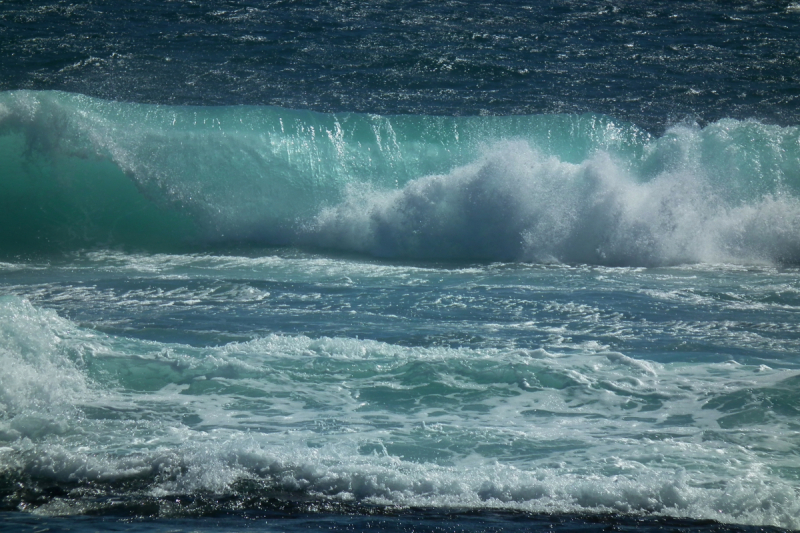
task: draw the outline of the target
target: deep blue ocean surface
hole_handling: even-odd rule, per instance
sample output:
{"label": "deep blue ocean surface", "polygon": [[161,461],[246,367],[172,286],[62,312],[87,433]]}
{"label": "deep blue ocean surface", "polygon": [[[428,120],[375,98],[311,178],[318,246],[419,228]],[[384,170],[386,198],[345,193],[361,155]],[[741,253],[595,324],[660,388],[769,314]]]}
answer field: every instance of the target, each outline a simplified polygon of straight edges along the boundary
{"label": "deep blue ocean surface", "polygon": [[787,1],[721,2],[592,1],[508,2],[1,1],[0,6],[0,530],[9,531],[557,531],[800,531],[800,2]]}

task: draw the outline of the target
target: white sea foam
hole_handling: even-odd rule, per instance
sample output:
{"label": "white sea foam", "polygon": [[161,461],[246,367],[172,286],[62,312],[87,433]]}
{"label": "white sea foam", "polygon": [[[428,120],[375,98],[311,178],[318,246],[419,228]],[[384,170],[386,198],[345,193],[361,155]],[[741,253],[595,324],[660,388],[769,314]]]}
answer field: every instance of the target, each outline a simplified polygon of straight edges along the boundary
{"label": "white sea foam", "polygon": [[[117,241],[158,248],[188,240],[208,244],[306,245],[399,258],[475,259],[627,265],[670,265],[687,263],[792,264],[800,262],[800,129],[724,119],[703,128],[676,126],[657,139],[631,126],[597,115],[558,115],[515,117],[393,117],[317,114],[271,108],[244,110],[232,108],[194,110],[118,104],[62,93],[4,92],[0,102],[8,111],[0,119],[15,161],[23,161],[26,153],[39,157],[45,170],[39,190],[51,192],[30,198],[45,213],[58,213],[62,224],[22,211],[14,218],[29,235],[7,237],[18,247],[44,237],[70,249]],[[14,182],[27,183],[34,179],[28,165],[14,165]],[[100,198],[112,198],[110,206],[101,205]]]}
{"label": "white sea foam", "polygon": [[324,246],[352,250],[388,257],[471,258],[629,265],[663,265],[689,263],[746,263],[795,262],[800,256],[800,199],[771,192],[745,201],[731,201],[714,186],[705,166],[675,163],[646,182],[636,178],[622,163],[600,152],[580,164],[567,163],[542,153],[525,141],[498,143],[476,162],[448,173],[413,180],[400,190],[385,191],[366,187],[351,187],[344,202],[321,212],[313,224],[307,225],[308,239]]}
{"label": "white sea foam", "polygon": [[[298,494],[383,505],[512,509],[552,513],[614,512],[707,519],[740,524],[767,525],[790,528],[800,527],[800,496],[794,487],[754,471],[747,476],[722,480],[693,472],[680,465],[659,464],[657,456],[644,463],[642,457],[595,457],[600,468],[595,470],[588,466],[578,469],[566,463],[524,468],[491,461],[468,459],[451,466],[414,462],[383,454],[361,455],[352,439],[311,448],[292,435],[283,436],[284,445],[266,444],[257,435],[237,435],[222,439],[214,435],[197,435],[180,449],[151,452],[120,458],[70,451],[56,445],[29,447],[18,459],[29,474],[63,482],[105,482],[152,476],[158,479],[149,490],[155,497],[178,496],[196,493],[230,494],[240,481],[250,481],[273,494]],[[55,510],[45,506],[39,513],[70,513],[70,509]],[[658,456],[658,448],[669,444],[654,445],[654,455]]]}
{"label": "white sea foam", "polygon": [[[137,482],[153,496],[237,492],[245,480],[268,492],[388,505],[520,509],[549,512],[619,512],[716,519],[726,522],[796,527],[800,498],[795,485],[774,471],[795,445],[789,418],[778,413],[755,420],[747,402],[791,402],[797,373],[730,363],[671,365],[638,359],[589,341],[565,351],[486,348],[403,347],[368,340],[277,335],[215,347],[202,348],[113,337],[92,332],[17,298],[3,297],[0,307],[3,319],[0,375],[4,417],[0,423],[0,473],[65,484]],[[80,512],[84,508],[52,502],[38,511],[46,514]]]}
{"label": "white sea foam", "polygon": [[[3,422],[11,424],[11,430],[25,435],[62,427],[64,422],[57,417],[67,414],[76,401],[89,395],[89,383],[80,368],[81,360],[87,351],[92,349],[91,335],[81,335],[71,323],[59,317],[55,312],[35,308],[27,301],[11,297],[0,297],[0,410]],[[77,334],[81,336],[80,342],[69,342]]]}

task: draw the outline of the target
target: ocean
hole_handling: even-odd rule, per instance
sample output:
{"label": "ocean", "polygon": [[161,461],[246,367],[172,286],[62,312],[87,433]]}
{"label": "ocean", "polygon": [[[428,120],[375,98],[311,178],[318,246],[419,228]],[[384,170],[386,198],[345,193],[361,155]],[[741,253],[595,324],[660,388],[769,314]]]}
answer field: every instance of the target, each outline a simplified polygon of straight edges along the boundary
{"label": "ocean", "polygon": [[0,2],[0,531],[465,531],[641,531],[774,532],[800,529],[800,4],[790,1],[667,1],[417,2],[5,0]]}

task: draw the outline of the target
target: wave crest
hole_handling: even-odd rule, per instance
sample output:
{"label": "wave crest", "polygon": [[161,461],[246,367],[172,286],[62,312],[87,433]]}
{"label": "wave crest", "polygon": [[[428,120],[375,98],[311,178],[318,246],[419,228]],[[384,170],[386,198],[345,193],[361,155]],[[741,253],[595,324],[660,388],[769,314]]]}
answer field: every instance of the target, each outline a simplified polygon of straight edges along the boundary
{"label": "wave crest", "polygon": [[657,265],[700,262],[757,263],[798,263],[800,253],[800,128],[771,126],[754,121],[723,120],[704,127],[676,126],[657,137],[599,114],[496,117],[379,116],[352,114],[323,114],[268,107],[191,108],[108,102],[66,93],[18,91],[0,94],[0,249],[68,250],[122,246],[153,251],[192,247],[298,245],[329,248],[403,259],[466,259],[632,265]]}
{"label": "wave crest", "polygon": [[397,258],[512,260],[623,265],[658,265],[702,262],[763,263],[800,261],[800,200],[787,194],[769,193],[749,203],[730,201],[718,192],[700,168],[663,172],[647,182],[638,180],[607,152],[599,152],[577,165],[543,154],[523,140],[496,144],[475,163],[457,168],[450,173],[415,179],[400,190],[384,191],[351,187],[343,203],[323,210],[305,230],[305,238],[317,245]]}

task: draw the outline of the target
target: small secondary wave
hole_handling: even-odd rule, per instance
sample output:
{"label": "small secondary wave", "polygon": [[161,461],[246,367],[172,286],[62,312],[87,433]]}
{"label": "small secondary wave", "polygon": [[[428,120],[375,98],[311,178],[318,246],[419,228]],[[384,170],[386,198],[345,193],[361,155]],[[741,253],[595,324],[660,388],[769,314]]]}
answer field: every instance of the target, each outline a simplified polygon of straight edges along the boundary
{"label": "small secondary wave", "polygon": [[269,499],[393,507],[512,509],[530,512],[669,516],[799,528],[800,497],[794,480],[790,429],[796,416],[798,374],[731,364],[661,365],[602,350],[570,355],[536,350],[464,349],[404,347],[366,340],[273,335],[243,343],[201,348],[112,336],[88,330],[19,298],[3,297],[0,306],[0,510],[23,508],[45,515],[113,512],[117,502],[162,502],[178,514],[194,512],[176,500],[208,497],[237,500],[238,509]]}
{"label": "small secondary wave", "polygon": [[658,137],[600,115],[554,115],[503,117],[449,117],[324,114],[269,107],[202,108],[155,106],[110,102],[67,93],[23,91],[0,93],[0,208],[0,245],[4,251],[70,249],[121,246],[151,250],[238,244],[311,246],[397,258],[581,262],[618,265],[656,265],[697,262],[761,263],[797,263],[800,259],[800,128],[765,125],[754,121],[723,120],[704,127],[674,126]]}

